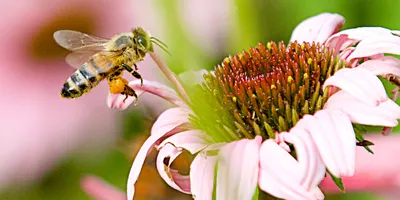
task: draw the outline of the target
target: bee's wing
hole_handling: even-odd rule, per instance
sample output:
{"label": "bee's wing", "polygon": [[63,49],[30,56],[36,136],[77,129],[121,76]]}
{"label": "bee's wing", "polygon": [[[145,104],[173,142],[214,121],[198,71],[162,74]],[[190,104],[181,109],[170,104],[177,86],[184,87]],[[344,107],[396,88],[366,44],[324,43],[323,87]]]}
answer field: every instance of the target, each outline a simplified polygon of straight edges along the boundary
{"label": "bee's wing", "polygon": [[92,56],[98,52],[99,51],[75,51],[67,55],[65,59],[68,64],[74,68],[78,69],[86,62],[91,59]]}
{"label": "bee's wing", "polygon": [[102,38],[90,35],[76,31],[68,30],[59,30],[54,33],[53,36],[56,42],[61,46],[71,51],[88,51],[86,50],[95,51],[100,51],[104,50],[106,45],[109,40],[109,39]]}

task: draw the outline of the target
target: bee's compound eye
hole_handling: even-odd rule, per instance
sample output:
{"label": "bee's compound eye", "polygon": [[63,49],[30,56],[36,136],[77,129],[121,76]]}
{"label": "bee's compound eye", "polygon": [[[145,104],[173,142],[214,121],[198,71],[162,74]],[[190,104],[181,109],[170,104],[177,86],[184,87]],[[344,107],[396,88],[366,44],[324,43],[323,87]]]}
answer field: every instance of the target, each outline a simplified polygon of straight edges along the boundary
{"label": "bee's compound eye", "polygon": [[138,42],[141,46],[146,47],[147,47],[147,42],[142,36],[138,36]]}

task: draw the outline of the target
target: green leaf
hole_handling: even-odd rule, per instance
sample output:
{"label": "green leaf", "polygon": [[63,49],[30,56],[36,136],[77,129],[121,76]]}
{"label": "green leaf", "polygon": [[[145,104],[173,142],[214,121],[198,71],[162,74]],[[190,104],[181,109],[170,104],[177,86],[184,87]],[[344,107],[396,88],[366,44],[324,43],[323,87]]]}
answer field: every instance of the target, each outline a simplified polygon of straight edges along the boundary
{"label": "green leaf", "polygon": [[327,171],[334,182],[339,189],[343,192],[345,192],[344,185],[341,178],[336,177],[333,175],[331,173],[328,169]]}

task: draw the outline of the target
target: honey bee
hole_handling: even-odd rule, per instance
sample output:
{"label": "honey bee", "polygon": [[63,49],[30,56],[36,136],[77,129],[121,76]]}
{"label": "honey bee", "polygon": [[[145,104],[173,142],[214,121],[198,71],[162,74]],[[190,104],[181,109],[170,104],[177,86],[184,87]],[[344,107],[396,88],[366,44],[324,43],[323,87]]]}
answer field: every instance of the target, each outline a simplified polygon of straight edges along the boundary
{"label": "honey bee", "polygon": [[143,60],[147,52],[154,52],[153,43],[157,45],[165,51],[167,47],[164,43],[147,33],[142,28],[138,27],[129,32],[119,34],[109,39],[93,36],[76,31],[68,30],[60,30],[55,32],[53,36],[56,42],[63,47],[73,52],[66,56],[66,62],[73,67],[77,69],[69,79],[65,83],[61,91],[61,97],[66,98],[77,98],[87,93],[93,88],[99,84],[102,80],[107,79],[109,86],[110,93],[115,94],[121,94],[126,96],[124,102],[129,95],[135,97],[135,105],[137,101],[137,96],[134,90],[128,86],[128,81],[122,77],[123,70],[125,70],[135,77],[141,80],[143,86],[143,80],[141,75],[137,72],[138,68],[136,63]]}

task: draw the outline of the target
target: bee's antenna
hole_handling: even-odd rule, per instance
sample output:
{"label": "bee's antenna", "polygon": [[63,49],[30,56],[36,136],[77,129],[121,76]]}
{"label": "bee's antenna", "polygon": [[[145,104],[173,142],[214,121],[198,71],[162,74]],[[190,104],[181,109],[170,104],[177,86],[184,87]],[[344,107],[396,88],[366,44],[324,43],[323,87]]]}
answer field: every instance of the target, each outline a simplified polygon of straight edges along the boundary
{"label": "bee's antenna", "polygon": [[[167,49],[167,45],[166,45],[159,40],[153,37],[152,36],[151,41],[158,46],[168,54],[171,56],[172,56],[168,50]],[[164,45],[162,45],[158,44],[160,43]]]}
{"label": "bee's antenna", "polygon": [[163,42],[157,38],[155,37],[150,37],[151,40],[156,41],[163,45],[164,47],[168,48],[168,46]]}

